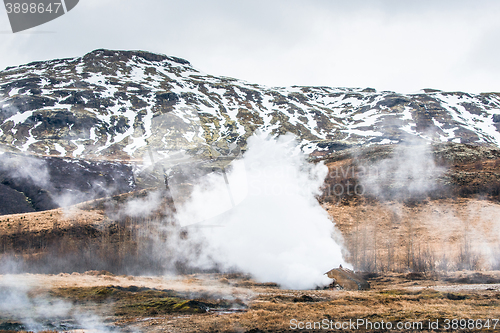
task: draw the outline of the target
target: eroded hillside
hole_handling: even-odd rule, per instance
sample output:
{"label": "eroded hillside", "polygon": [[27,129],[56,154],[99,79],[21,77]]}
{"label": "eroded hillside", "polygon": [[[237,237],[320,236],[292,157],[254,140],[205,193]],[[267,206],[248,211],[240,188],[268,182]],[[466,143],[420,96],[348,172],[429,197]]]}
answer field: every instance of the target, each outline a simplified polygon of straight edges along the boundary
{"label": "eroded hillside", "polygon": [[[500,240],[498,218],[500,211],[498,192],[500,175],[499,151],[496,147],[455,144],[430,145],[417,143],[406,145],[390,145],[340,151],[325,157],[323,161],[329,169],[319,201],[332,218],[343,239],[346,259],[358,270],[371,271],[424,271],[498,268],[500,250],[497,245]],[[175,220],[175,204],[178,209],[191,194],[193,183],[178,183],[175,188],[184,190],[174,203],[160,181],[157,187],[82,203],[69,209],[1,216],[0,221],[3,253],[21,254],[35,267],[37,262],[45,264],[44,257],[69,255],[82,258],[75,267],[65,262],[57,268],[66,271],[91,269],[97,267],[118,272],[134,269],[164,270],[168,268],[183,271],[197,271],[197,267],[192,267],[188,257],[176,256],[178,246],[194,249],[203,245],[189,235],[196,230],[177,226]],[[169,244],[161,256],[157,256],[157,247]],[[155,206],[147,207],[153,199]]]}
{"label": "eroded hillside", "polygon": [[0,142],[4,149],[65,157],[86,158],[141,159],[148,149],[158,150],[165,154],[180,150],[196,154],[205,154],[208,146],[226,147],[233,142],[245,148],[246,139],[258,130],[277,135],[294,132],[306,153],[326,154],[342,147],[361,145],[398,143],[408,137],[418,136],[429,141],[468,143],[500,143],[500,99],[497,93],[472,94],[428,89],[412,94],[403,94],[366,88],[292,87],[268,87],[231,78],[205,74],[183,59],[140,51],[95,50],[81,57],[38,62],[7,68],[0,72]]}

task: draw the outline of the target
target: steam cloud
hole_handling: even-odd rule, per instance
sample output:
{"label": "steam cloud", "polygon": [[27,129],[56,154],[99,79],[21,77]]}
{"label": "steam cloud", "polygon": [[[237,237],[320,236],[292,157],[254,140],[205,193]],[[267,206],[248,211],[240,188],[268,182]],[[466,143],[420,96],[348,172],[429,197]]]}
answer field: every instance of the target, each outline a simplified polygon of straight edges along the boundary
{"label": "steam cloud", "polygon": [[[200,233],[207,243],[206,247],[203,251],[227,268],[235,267],[250,274],[260,282],[277,282],[284,288],[305,289],[327,284],[331,281],[323,274],[328,270],[342,263],[341,246],[334,241],[334,225],[328,215],[315,198],[328,172],[327,166],[320,164],[315,165],[307,163],[305,156],[296,149],[297,144],[292,135],[281,136],[278,140],[271,139],[260,133],[248,139],[248,150],[243,158],[244,170],[237,163],[229,174],[230,192],[226,188],[223,180],[214,176],[207,179],[207,183],[198,185],[191,199],[179,212],[178,219],[182,225],[191,225],[195,221],[202,221],[194,226],[217,225],[221,227],[200,228]],[[213,207],[219,205],[219,209],[232,206],[228,198],[231,193],[235,207],[219,215]]]}
{"label": "steam cloud", "polygon": [[[340,237],[326,211],[321,207],[316,198],[328,172],[326,165],[308,163],[304,154],[299,152],[298,145],[293,136],[285,135],[276,140],[261,134],[249,138],[247,151],[242,159],[233,162],[226,168],[230,192],[221,173],[215,173],[205,177],[204,182],[195,185],[191,198],[182,206],[178,207],[178,223],[188,229],[187,240],[174,224],[150,221],[148,225],[157,224],[144,247],[150,250],[151,260],[161,260],[166,270],[176,270],[176,261],[202,269],[216,267],[228,270],[236,269],[250,274],[256,279],[263,282],[277,282],[284,288],[305,289],[332,282],[323,273],[343,262],[341,251]],[[162,207],[161,192],[150,192],[147,197],[128,200],[122,213],[131,217],[146,217],[157,208]],[[34,179],[50,184],[50,178],[44,168],[33,165],[32,173],[43,172]],[[29,172],[18,177],[25,178],[34,176]]]}
{"label": "steam cloud", "polygon": [[398,145],[396,147],[391,158],[384,159],[375,164],[364,168],[370,171],[361,175],[360,179],[367,192],[383,199],[402,199],[419,197],[427,194],[437,188],[437,178],[445,172],[444,168],[440,167],[435,164],[431,150],[431,145],[423,141],[414,138],[412,141]]}
{"label": "steam cloud", "polygon": [[47,186],[50,182],[50,176],[46,166],[45,161],[27,156],[18,157],[2,153],[2,157],[0,161],[0,171],[10,172],[11,176],[16,178],[27,179],[31,180],[34,184],[38,186],[43,187]]}
{"label": "steam cloud", "polygon": [[57,329],[62,330],[81,328],[103,332],[111,332],[113,330],[106,326],[97,315],[86,310],[81,309],[66,301],[45,295],[31,295],[31,291],[36,290],[29,281],[19,281],[17,276],[5,275],[0,278],[0,312],[2,315],[2,319],[8,318],[22,323],[22,329],[36,332],[40,331]]}

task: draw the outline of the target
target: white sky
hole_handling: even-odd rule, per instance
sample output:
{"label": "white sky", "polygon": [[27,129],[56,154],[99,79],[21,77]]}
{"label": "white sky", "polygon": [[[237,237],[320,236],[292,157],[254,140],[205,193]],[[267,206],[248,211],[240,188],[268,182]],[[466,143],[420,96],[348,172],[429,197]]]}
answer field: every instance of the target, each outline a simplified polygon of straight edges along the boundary
{"label": "white sky", "polygon": [[450,91],[485,92],[500,91],[500,1],[496,0],[367,0],[363,1],[351,0],[340,1],[328,0],[173,0],[80,0],[79,4],[67,14],[53,21],[22,33],[12,34],[5,9],[0,7],[0,68],[40,60],[79,56],[98,48],[152,51],[187,59],[197,68],[209,74],[228,76],[270,86],[307,85],[341,87],[364,87],[401,92],[413,92],[423,88],[432,88]]}

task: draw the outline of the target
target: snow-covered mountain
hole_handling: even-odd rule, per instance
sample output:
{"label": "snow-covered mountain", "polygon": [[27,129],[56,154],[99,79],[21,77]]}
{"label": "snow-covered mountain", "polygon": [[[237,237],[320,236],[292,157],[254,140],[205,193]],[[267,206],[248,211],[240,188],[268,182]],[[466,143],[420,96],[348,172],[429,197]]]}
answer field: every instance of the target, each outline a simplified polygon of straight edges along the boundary
{"label": "snow-covered mountain", "polygon": [[427,89],[413,94],[402,94],[386,91],[378,92],[371,88],[289,87],[268,87],[231,78],[206,74],[192,67],[188,60],[140,51],[95,50],[82,57],[38,62],[7,68],[0,72],[0,143],[4,150],[30,152],[40,155],[51,155],[67,157],[128,160],[140,158],[149,146],[165,154],[172,150],[196,150],[214,144],[223,148],[234,142],[244,147],[246,140],[254,131],[259,130],[277,135],[290,132],[298,136],[306,152],[319,154],[342,147],[356,145],[396,143],[412,135],[439,142],[484,143],[500,144],[500,93],[471,94],[460,92],[445,92]]}

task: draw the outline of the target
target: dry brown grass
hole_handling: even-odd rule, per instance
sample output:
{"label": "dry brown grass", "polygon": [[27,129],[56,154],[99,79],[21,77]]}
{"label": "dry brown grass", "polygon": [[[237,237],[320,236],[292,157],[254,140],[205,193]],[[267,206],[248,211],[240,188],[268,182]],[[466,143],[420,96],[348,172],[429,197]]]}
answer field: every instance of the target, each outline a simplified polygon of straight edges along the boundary
{"label": "dry brown grass", "polygon": [[[483,291],[454,293],[442,292],[427,288],[419,290],[409,290],[405,288],[367,291],[302,291],[271,290],[262,291],[256,299],[252,301],[247,312],[217,316],[208,314],[185,317],[169,316],[165,318],[155,318],[139,326],[153,332],[167,331],[174,332],[282,332],[291,331],[290,321],[294,319],[305,322],[320,322],[325,319],[338,322],[360,319],[366,319],[372,322],[389,321],[394,322],[419,321],[426,323],[430,320],[440,320],[441,324],[445,319],[464,318],[480,319],[491,318],[497,318],[500,314],[498,307],[500,303],[500,293],[496,291]],[[290,294],[296,295],[307,294],[318,301],[312,302],[294,302]]]}
{"label": "dry brown grass", "polygon": [[363,204],[341,205],[324,204],[325,208],[333,218],[337,227],[344,237],[349,260],[358,270],[373,271],[428,271],[472,269],[482,270],[494,268],[496,250],[500,241],[499,227],[500,223],[497,219],[500,214],[500,204],[484,200],[462,198],[434,200],[411,206],[396,202],[375,202]]}
{"label": "dry brown grass", "polygon": [[[107,320],[120,328],[148,332],[172,332],[176,333],[199,332],[290,332],[290,319],[307,322],[317,322],[325,319],[337,322],[361,319],[386,322],[439,320],[459,318],[486,319],[500,317],[500,285],[457,285],[455,281],[473,281],[474,272],[449,273],[443,276],[427,275],[419,277],[413,275],[392,273],[379,276],[370,281],[374,289],[367,291],[314,290],[283,290],[267,287],[249,280],[246,276],[210,274],[180,277],[174,280],[156,277],[113,276],[91,272],[87,274],[63,274],[55,276],[33,275],[20,275],[17,280],[35,279],[44,285],[52,299],[63,299],[77,305],[85,305],[86,309],[95,309],[96,313],[104,314],[101,305],[105,304]],[[246,304],[246,312],[222,314],[218,312],[198,313],[194,311],[179,311],[158,302],[176,301],[178,305],[190,298],[213,306],[230,304],[240,297]],[[484,272],[484,276],[500,282],[500,272]],[[246,287],[237,287],[243,280],[248,282]],[[38,295],[44,291],[36,289]]]}
{"label": "dry brown grass", "polygon": [[[500,267],[500,237],[499,228],[500,204],[485,200],[459,198],[426,201],[410,206],[399,202],[370,202],[342,205],[327,203],[322,204],[335,221],[336,228],[342,233],[346,250],[345,257],[357,270],[373,272],[413,272],[496,269]],[[147,247],[140,247],[150,242],[149,235],[155,235],[158,217],[152,216],[138,220],[130,218],[111,220],[97,202],[96,205],[85,204],[66,211],[60,209],[44,212],[21,214],[0,217],[0,252],[22,254],[29,264],[44,263],[52,256],[69,256],[84,258],[89,264],[82,269],[106,269],[118,273],[122,272],[121,261],[135,259],[139,265],[147,263],[148,269],[158,264],[148,260]],[[106,264],[111,255],[116,257],[111,265]]]}
{"label": "dry brown grass", "polygon": [[55,228],[67,228],[73,225],[96,225],[102,223],[105,219],[104,213],[101,211],[86,211],[73,207],[66,210],[61,208],[47,211],[0,216],[0,235],[10,235],[16,233],[28,232],[37,233],[42,231],[51,230]]}

